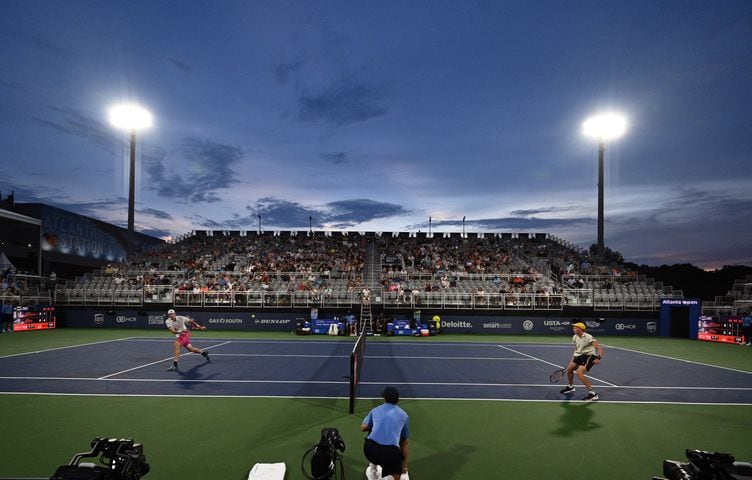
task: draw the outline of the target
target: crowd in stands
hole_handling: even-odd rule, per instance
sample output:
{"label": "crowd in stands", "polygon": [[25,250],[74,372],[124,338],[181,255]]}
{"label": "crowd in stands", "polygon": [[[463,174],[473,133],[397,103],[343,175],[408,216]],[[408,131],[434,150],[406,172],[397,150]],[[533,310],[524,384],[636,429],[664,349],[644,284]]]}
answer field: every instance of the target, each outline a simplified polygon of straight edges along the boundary
{"label": "crowd in stands", "polygon": [[50,282],[49,280],[24,271],[18,271],[14,267],[10,266],[1,271],[0,278],[0,299],[4,302],[11,302],[20,303],[40,301],[44,301],[49,295],[49,290],[53,288],[54,282]]}
{"label": "crowd in stands", "polygon": [[[214,235],[194,235],[158,250],[143,253],[126,262],[108,265],[95,287],[128,290],[142,290],[148,295],[157,295],[161,287],[170,287],[177,294],[192,294],[226,292],[268,292],[305,293],[314,298],[326,299],[341,292],[370,297],[374,288],[381,290],[386,298],[410,304],[428,293],[468,293],[477,299],[502,295],[514,296],[559,295],[566,289],[596,289],[610,291],[612,282],[622,277],[626,280],[631,274],[614,265],[598,265],[589,254],[543,236],[487,234],[467,236],[437,234],[430,236],[384,234],[370,237],[360,234],[310,235],[305,232],[277,232],[261,235],[233,236],[214,231]],[[366,265],[366,250],[375,249],[376,279],[371,283],[363,281]],[[78,287],[85,287],[92,279],[83,276]]]}
{"label": "crowd in stands", "polygon": [[[161,250],[148,252],[121,263],[108,265],[102,272],[115,286],[133,289],[158,290],[153,287],[172,285],[179,292],[192,293],[246,291],[270,291],[309,292],[326,296],[332,294],[335,288],[352,292],[359,291],[363,286],[362,273],[364,266],[362,239],[298,236],[269,236],[257,237],[195,236]],[[82,277],[81,282],[89,281]]]}
{"label": "crowd in stands", "polygon": [[20,278],[16,277],[15,270],[10,267],[3,271],[2,276],[0,279],[0,296],[4,297],[19,296],[26,291],[26,282]]}

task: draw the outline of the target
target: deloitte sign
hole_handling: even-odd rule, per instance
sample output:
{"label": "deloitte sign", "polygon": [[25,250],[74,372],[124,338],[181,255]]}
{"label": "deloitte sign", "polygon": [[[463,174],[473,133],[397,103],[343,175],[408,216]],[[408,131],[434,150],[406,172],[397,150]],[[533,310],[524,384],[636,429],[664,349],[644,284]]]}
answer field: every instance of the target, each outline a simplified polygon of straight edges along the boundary
{"label": "deloitte sign", "polygon": [[[551,317],[479,317],[456,315],[447,315],[441,317],[441,331],[448,333],[507,334],[549,334],[572,335],[571,318]],[[655,320],[622,318],[611,320],[604,318],[584,318],[579,320],[584,322],[587,326],[587,331],[595,335],[602,334],[610,335],[649,336],[657,335],[658,331]]]}

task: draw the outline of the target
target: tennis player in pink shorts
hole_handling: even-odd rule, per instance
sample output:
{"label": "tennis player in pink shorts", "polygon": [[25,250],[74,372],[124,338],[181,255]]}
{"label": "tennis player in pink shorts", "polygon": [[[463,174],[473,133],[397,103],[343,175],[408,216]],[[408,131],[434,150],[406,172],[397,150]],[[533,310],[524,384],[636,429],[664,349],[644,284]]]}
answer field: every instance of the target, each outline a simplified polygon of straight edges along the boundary
{"label": "tennis player in pink shorts", "polygon": [[168,371],[178,371],[178,362],[180,355],[181,347],[185,347],[188,351],[201,354],[208,362],[210,361],[208,351],[199,349],[195,347],[191,344],[191,336],[189,326],[201,330],[206,330],[206,327],[202,326],[189,317],[176,315],[175,310],[171,309],[168,312],[168,317],[165,323],[166,327],[177,337],[174,343],[174,354],[172,366],[168,368]]}

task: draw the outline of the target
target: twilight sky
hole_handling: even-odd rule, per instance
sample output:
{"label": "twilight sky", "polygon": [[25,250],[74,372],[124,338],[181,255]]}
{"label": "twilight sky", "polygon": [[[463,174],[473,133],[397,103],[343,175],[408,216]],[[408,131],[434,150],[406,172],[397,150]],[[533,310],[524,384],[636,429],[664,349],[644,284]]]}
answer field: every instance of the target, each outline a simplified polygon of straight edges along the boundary
{"label": "twilight sky", "polygon": [[136,230],[157,236],[178,236],[196,229],[257,230],[279,230],[312,228],[360,231],[429,231],[456,231],[481,232],[546,232],[585,248],[596,241],[598,143],[581,135],[582,122],[595,112],[619,111],[629,119],[626,135],[605,145],[605,242],[629,261],[653,265],[688,263],[707,268],[752,263],[752,8],[751,1],[412,1],[167,1],[1,0],[0,7],[0,190],[4,196],[14,190],[16,202],[41,202],[123,226],[127,224],[128,136],[108,124],[108,109],[122,101],[136,102],[153,112],[155,126],[139,134],[136,185]]}

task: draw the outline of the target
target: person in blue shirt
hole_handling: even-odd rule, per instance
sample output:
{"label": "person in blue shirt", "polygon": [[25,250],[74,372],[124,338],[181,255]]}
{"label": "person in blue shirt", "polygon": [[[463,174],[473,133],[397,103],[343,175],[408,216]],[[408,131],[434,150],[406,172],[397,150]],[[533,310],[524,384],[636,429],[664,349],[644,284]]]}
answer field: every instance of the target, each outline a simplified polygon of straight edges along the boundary
{"label": "person in blue shirt", "polygon": [[399,401],[399,391],[394,387],[388,386],[382,392],[384,403],[370,411],[363,420],[361,426],[361,431],[369,432],[365,440],[363,450],[366,457],[371,464],[367,472],[370,478],[379,478],[374,475],[377,470],[376,466],[381,466],[381,476],[395,480],[400,480],[402,474],[407,474],[408,464],[408,458],[409,418],[407,413],[397,405]]}
{"label": "person in blue shirt", "polygon": [[348,311],[346,316],[345,317],[346,322],[348,326],[348,331],[349,335],[353,336],[357,335],[357,328],[355,316],[350,312],[352,311]]}
{"label": "person in blue shirt", "polygon": [[14,304],[10,303],[3,303],[2,308],[2,333],[13,333],[13,318]]}
{"label": "person in blue shirt", "polygon": [[3,303],[2,315],[3,319],[3,333],[13,333],[13,304],[9,302],[7,303]]}
{"label": "person in blue shirt", "polygon": [[743,317],[742,323],[742,327],[745,340],[747,346],[752,346],[752,310],[750,310],[745,317]]}

